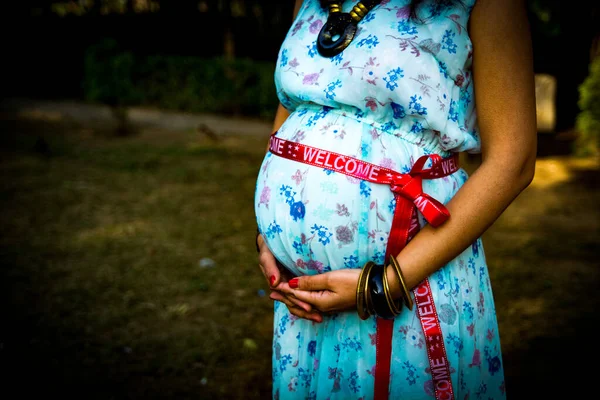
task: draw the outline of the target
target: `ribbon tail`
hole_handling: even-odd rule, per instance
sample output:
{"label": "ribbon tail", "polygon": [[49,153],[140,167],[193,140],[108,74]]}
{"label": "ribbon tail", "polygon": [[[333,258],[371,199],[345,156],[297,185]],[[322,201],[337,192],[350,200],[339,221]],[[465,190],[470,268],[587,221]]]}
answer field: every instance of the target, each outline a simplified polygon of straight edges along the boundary
{"label": "ribbon tail", "polygon": [[440,202],[427,194],[424,193],[417,197],[414,202],[417,207],[429,224],[433,226],[433,227],[437,227],[444,223],[450,216],[450,214],[446,207]]}
{"label": "ribbon tail", "polygon": [[390,256],[396,256],[406,244],[412,221],[411,218],[414,208],[414,204],[400,195],[395,195],[396,203],[392,224],[387,246],[385,259],[387,264]]}

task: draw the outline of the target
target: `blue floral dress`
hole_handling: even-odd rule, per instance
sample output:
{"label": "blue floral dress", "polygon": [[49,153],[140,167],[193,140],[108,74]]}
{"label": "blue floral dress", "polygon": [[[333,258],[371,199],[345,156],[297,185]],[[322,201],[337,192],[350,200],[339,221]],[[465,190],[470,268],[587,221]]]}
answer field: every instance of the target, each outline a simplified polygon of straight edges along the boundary
{"label": "blue floral dress", "polygon": [[[471,74],[472,48],[467,26],[474,0],[438,5],[426,0],[421,8],[422,24],[408,19],[408,0],[384,0],[367,14],[350,46],[332,59],[318,55],[315,40],[328,15],[317,0],[305,0],[281,47],[276,68],[275,80],[279,101],[292,113],[276,134],[281,138],[340,153],[406,173],[420,156],[435,153],[447,158],[452,152],[479,152],[480,148]],[[330,170],[291,161],[267,152],[260,168],[256,183],[255,210],[258,226],[275,257],[295,275],[311,275],[344,268],[361,268],[368,260],[383,263],[395,202],[389,186],[366,182]],[[278,399],[369,399],[373,397],[374,385],[376,318],[361,320],[355,311],[327,315],[321,324],[296,318],[280,302],[275,302],[272,358],[273,398]],[[477,239],[461,254],[429,278],[443,333],[455,399],[505,399],[503,364],[493,295],[481,239]],[[434,392],[423,332],[415,309],[405,309],[394,321],[390,384],[390,399],[431,399]],[[448,177],[423,181],[424,191],[445,205],[469,177],[460,169]],[[342,2],[342,11],[349,12],[355,2]]]}

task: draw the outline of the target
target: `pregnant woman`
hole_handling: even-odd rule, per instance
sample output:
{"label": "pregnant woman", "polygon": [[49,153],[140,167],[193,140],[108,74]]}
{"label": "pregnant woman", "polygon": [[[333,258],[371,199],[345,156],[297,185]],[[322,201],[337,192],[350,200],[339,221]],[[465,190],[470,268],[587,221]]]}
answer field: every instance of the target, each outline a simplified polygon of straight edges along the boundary
{"label": "pregnant woman", "polygon": [[[536,156],[536,118],[532,54],[526,10],[521,0],[423,0],[341,1],[297,0],[291,27],[279,51],[275,75],[279,105],[267,151],[257,177],[255,202],[260,266],[269,283],[274,306],[272,369],[274,399],[502,399],[506,397],[501,346],[493,295],[481,236],[532,180]],[[482,163],[469,177],[459,164],[459,152],[481,153]]]}

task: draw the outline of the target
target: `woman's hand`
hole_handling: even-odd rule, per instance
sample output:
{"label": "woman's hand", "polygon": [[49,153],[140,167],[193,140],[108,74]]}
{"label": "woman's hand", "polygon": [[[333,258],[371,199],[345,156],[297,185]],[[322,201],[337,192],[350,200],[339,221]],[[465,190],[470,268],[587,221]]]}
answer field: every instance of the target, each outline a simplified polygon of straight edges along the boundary
{"label": "woman's hand", "polygon": [[314,309],[323,312],[332,312],[347,311],[356,307],[356,290],[361,269],[342,269],[317,275],[297,277],[290,280],[287,286],[292,288],[283,292],[289,295],[293,295],[297,299],[301,300],[313,306]]}
{"label": "woman's hand", "polygon": [[264,241],[263,237],[259,234],[257,238],[257,243],[259,250],[259,265],[271,289],[271,293],[269,297],[273,300],[282,302],[287,306],[290,313],[300,318],[308,319],[317,322],[322,322],[322,315],[309,304],[296,298],[291,292],[292,290],[289,286],[288,281],[293,277],[275,258]]}

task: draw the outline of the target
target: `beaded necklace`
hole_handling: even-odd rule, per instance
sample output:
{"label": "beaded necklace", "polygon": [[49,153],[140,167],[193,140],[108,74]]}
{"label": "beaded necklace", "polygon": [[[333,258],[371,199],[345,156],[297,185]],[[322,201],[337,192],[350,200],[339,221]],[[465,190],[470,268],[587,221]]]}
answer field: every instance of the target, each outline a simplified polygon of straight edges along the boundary
{"label": "beaded necklace", "polygon": [[328,18],[326,23],[322,28],[317,39],[317,51],[324,57],[333,57],[343,51],[352,42],[357,30],[357,25],[365,16],[369,11],[381,2],[381,0],[364,0],[357,3],[349,13],[345,13],[341,12],[341,1],[337,0],[322,0],[321,5],[329,7]]}

